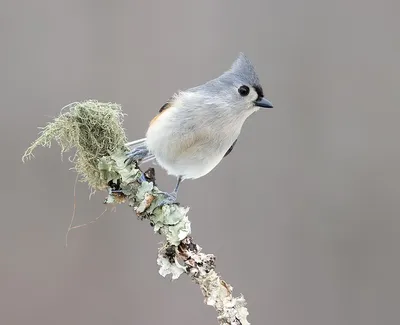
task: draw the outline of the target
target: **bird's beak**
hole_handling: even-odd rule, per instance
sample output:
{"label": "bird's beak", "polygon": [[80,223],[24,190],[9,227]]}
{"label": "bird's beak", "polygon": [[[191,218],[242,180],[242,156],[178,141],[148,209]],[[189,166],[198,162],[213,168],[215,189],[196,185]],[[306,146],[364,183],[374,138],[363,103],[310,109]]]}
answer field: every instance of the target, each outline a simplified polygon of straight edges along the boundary
{"label": "bird's beak", "polygon": [[273,108],[273,106],[271,102],[267,99],[263,97],[262,97],[258,99],[254,102],[255,106],[257,106],[263,108]]}

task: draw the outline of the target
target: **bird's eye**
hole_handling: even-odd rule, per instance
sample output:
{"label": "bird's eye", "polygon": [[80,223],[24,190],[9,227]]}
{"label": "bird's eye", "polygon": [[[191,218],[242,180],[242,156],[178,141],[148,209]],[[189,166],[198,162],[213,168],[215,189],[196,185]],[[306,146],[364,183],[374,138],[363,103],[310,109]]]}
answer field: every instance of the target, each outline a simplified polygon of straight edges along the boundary
{"label": "bird's eye", "polygon": [[243,85],[239,87],[238,90],[239,94],[242,96],[247,96],[249,94],[250,90],[248,86],[244,85]]}

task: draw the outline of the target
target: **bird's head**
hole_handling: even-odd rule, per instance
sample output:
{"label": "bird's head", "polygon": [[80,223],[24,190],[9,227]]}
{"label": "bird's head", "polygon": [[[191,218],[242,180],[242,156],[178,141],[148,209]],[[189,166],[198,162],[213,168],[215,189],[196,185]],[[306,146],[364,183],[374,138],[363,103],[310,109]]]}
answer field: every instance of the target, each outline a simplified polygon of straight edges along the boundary
{"label": "bird's head", "polygon": [[268,99],[264,97],[264,93],[257,74],[254,67],[248,58],[241,52],[233,63],[230,69],[218,77],[205,83],[205,84],[187,90],[189,97],[197,98],[203,102],[203,105],[218,106],[222,108],[231,110],[235,112],[248,111],[254,112],[260,109],[266,109],[274,107]]}

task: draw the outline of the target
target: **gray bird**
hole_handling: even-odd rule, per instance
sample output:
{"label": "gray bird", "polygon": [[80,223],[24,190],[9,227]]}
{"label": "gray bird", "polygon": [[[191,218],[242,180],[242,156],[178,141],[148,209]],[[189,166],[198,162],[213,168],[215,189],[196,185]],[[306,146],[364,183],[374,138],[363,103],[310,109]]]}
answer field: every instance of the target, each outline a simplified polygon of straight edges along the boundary
{"label": "gray bird", "polygon": [[131,162],[145,163],[154,160],[169,174],[177,177],[177,184],[172,193],[165,193],[166,197],[163,204],[176,202],[179,185],[183,179],[196,179],[207,174],[217,166],[232,150],[236,143],[245,120],[252,114],[260,109],[273,108],[271,102],[265,98],[261,84],[253,66],[249,59],[241,52],[229,70],[218,77],[203,84],[183,91],[179,91],[162,106],[158,114],[151,121],[147,131],[146,137],[126,144],[131,150],[126,161]]}

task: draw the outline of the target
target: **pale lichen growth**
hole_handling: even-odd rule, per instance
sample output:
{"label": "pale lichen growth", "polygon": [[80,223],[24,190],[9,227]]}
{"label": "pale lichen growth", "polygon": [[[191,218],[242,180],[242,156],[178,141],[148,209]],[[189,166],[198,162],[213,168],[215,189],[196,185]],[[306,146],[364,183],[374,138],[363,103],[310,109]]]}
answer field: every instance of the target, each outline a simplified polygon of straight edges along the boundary
{"label": "pale lichen growth", "polygon": [[33,151],[39,146],[50,147],[53,140],[57,142],[61,148],[61,153],[66,152],[74,148],[76,152],[72,159],[76,170],[81,177],[81,181],[87,182],[89,186],[95,189],[105,189],[107,186],[107,180],[103,178],[98,167],[99,159],[104,156],[123,148],[126,141],[126,136],[122,126],[123,118],[122,110],[120,105],[112,103],[103,103],[93,100],[88,101],[73,103],[64,107],[59,116],[42,128],[40,135],[31,145],[26,151],[22,160],[29,159],[33,156]]}
{"label": "pale lichen growth", "polygon": [[181,274],[182,274],[186,272],[186,268],[180,264],[175,256],[173,264],[165,257],[162,254],[158,256],[157,260],[157,264],[160,266],[159,273],[161,276],[165,277],[170,274],[173,281],[179,278]]}
{"label": "pale lichen growth", "polygon": [[195,283],[199,285],[204,296],[206,304],[214,307],[218,314],[219,323],[225,325],[247,325],[251,324],[247,321],[248,311],[246,307],[246,302],[242,295],[239,297],[233,297],[232,293],[233,289],[229,284],[225,282],[215,270],[215,255],[202,253],[202,248],[194,242],[192,237],[188,236],[182,240],[178,246],[170,245],[172,246],[164,245],[159,251],[157,262],[160,267],[159,273],[163,276],[171,275],[172,279],[176,279],[183,273],[187,273]]}

